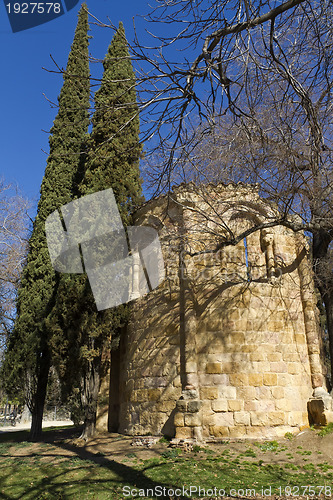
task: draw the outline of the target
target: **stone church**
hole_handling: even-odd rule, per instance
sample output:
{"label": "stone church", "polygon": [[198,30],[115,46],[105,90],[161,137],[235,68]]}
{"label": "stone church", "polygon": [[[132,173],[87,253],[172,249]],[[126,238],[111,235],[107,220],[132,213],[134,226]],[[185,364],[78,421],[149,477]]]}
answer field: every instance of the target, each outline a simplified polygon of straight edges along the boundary
{"label": "stone church", "polygon": [[111,352],[110,370],[101,387],[97,426],[101,429],[132,435],[172,436],[175,440],[211,440],[230,438],[273,438],[296,432],[313,422],[322,423],[333,420],[332,399],[327,390],[322,359],[318,314],[306,239],[304,235],[274,224],[278,209],[259,198],[257,186],[239,185],[211,185],[199,189],[191,185],[181,185],[167,195],[146,203],[136,214],[136,224],[155,228],[158,232],[163,255],[165,279],[155,290],[132,302],[131,320],[120,340],[119,347]]}

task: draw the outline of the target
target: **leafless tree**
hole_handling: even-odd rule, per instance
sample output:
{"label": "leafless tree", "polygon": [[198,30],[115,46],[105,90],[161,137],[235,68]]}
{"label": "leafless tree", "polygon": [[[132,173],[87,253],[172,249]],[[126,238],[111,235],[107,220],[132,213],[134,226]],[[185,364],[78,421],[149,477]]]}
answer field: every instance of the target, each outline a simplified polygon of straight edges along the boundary
{"label": "leafless tree", "polygon": [[15,187],[9,185],[2,181],[0,183],[0,337],[1,347],[5,342],[7,335],[11,328],[15,314],[15,300],[21,272],[25,259],[27,251],[27,238],[29,229],[30,221],[28,214],[29,203],[18,191]]}
{"label": "leafless tree", "polygon": [[[143,115],[149,136],[156,135],[152,150],[158,151],[159,161],[154,158],[147,170],[151,185],[158,191],[169,190],[173,182],[194,180],[199,186],[208,182],[245,182],[258,184],[261,195],[279,208],[278,217],[266,223],[285,225],[296,231],[306,231],[310,238],[315,278],[326,312],[333,372],[333,283],[332,274],[333,206],[332,191],[333,181],[332,162],[333,18],[333,4],[329,1],[291,0],[287,1],[225,0],[219,2],[211,0],[185,1],[163,0],[147,18],[155,33],[155,49],[143,48],[138,37],[132,51],[134,56],[142,65],[139,87]],[[236,244],[244,235],[229,234],[221,244]]]}
{"label": "leafless tree", "polygon": [[[147,30],[152,36],[150,46],[144,45],[139,30],[131,47],[131,56],[137,69],[137,87],[142,128],[142,138],[148,149],[146,175],[153,193],[167,192],[179,180],[194,180],[198,185],[213,181],[258,183],[262,196],[279,206],[279,215],[268,224],[283,224],[297,231],[307,231],[310,237],[315,277],[326,310],[333,368],[333,298],[331,244],[333,239],[332,188],[333,3],[329,0],[158,0],[156,8],[146,16]],[[220,244],[236,244],[244,235],[229,234]],[[107,25],[95,19],[96,24]]]}

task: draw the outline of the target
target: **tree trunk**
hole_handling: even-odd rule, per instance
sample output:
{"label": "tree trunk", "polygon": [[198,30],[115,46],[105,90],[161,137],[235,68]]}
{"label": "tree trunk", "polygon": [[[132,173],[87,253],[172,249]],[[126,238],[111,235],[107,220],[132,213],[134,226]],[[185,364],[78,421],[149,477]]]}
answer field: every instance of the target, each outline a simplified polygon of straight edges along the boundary
{"label": "tree trunk", "polygon": [[39,441],[42,436],[42,425],[44,406],[45,401],[46,397],[48,378],[50,367],[50,357],[47,350],[42,353],[42,354],[39,360],[39,370],[36,391],[32,398],[31,410],[32,418],[30,433],[29,438],[32,441]]}
{"label": "tree trunk", "polygon": [[330,366],[330,380],[332,386],[333,384],[333,288],[331,270],[326,268],[320,268],[320,261],[323,261],[327,257],[328,247],[331,241],[331,237],[327,232],[323,231],[313,235],[313,252],[314,274],[317,287],[320,293],[321,299],[325,307],[326,318],[326,322],[329,344]]}
{"label": "tree trunk", "polygon": [[85,440],[92,438],[95,434],[96,430],[96,418],[98,397],[100,382],[100,373],[99,375],[101,359],[99,358],[88,364],[90,365],[84,377],[83,382],[82,403],[85,416],[83,432],[80,437]]}
{"label": "tree trunk", "polygon": [[333,298],[332,293],[328,293],[326,292],[323,297],[325,308],[326,314],[327,328],[329,343],[330,366],[331,373],[330,382],[333,387]]}

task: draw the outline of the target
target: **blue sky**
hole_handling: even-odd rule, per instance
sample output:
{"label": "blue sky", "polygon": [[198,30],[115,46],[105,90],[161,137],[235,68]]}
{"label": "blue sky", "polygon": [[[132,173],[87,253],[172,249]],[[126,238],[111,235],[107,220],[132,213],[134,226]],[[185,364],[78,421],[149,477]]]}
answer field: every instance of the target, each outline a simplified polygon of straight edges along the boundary
{"label": "blue sky", "polygon": [[[81,2],[66,14],[43,25],[16,33],[12,33],[3,2],[0,2],[1,77],[0,82],[1,108],[1,122],[0,145],[1,155],[0,174],[8,182],[17,183],[23,193],[35,202],[38,201],[40,187],[46,164],[48,148],[48,136],[47,131],[51,128],[57,109],[51,107],[44,95],[55,103],[63,82],[61,75],[47,72],[41,68],[55,69],[50,53],[60,67],[65,67],[77,21],[77,15]],[[106,0],[87,0],[89,11],[99,19],[107,23],[107,15],[114,25],[118,25],[119,21],[123,21],[128,41],[133,37],[133,24],[132,17],[145,14],[149,11],[148,0],[128,0],[124,1]],[[111,30],[92,26],[90,48],[91,56],[103,59],[113,34]],[[94,76],[102,74],[101,64],[92,64],[91,71]],[[142,26],[139,17],[137,23]]]}

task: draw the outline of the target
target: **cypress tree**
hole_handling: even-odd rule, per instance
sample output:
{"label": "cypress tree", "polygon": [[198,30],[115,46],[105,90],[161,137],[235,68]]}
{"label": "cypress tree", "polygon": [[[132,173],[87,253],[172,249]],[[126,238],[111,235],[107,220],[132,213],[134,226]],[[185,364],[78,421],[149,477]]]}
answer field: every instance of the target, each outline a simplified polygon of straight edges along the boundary
{"label": "cypress tree", "polygon": [[[124,226],[130,224],[132,211],[142,200],[141,183],[139,171],[139,163],[142,147],[139,141],[139,120],[135,86],[135,77],[129,54],[123,25],[120,23],[110,45],[104,61],[104,72],[100,88],[95,95],[95,109],[92,132],[90,137],[85,174],[78,190],[82,196],[109,188],[113,189]],[[82,438],[87,439],[95,434],[97,402],[101,376],[104,370],[103,355],[109,349],[117,337],[127,318],[127,307],[123,305],[105,311],[97,311],[88,280],[86,275],[63,275],[54,314],[50,315],[49,322],[54,331],[53,340],[54,349],[58,348],[58,363],[60,376],[69,394],[75,385],[80,387],[85,418],[85,424]]]}
{"label": "cypress tree", "polygon": [[142,147],[139,141],[139,119],[135,85],[136,80],[129,54],[123,23],[119,23],[119,27],[114,36],[109,47],[103,63],[104,71],[100,89],[95,93],[95,112],[93,118],[93,125],[88,156],[87,169],[79,190],[82,195],[99,191],[111,187],[114,192],[124,225],[128,225],[133,208],[139,204],[142,200],[141,180],[139,170],[139,163]]}
{"label": "cypress tree", "polygon": [[90,74],[89,72],[88,33],[89,28],[87,6],[83,3],[78,16],[78,22],[66,69],[63,76],[64,82],[58,99],[59,107],[49,138],[50,151],[40,192],[40,198],[30,240],[27,261],[24,269],[18,294],[17,307],[17,318],[7,346],[3,368],[3,375],[9,393],[14,393],[23,383],[27,396],[27,403],[32,415],[30,438],[36,441],[41,435],[43,411],[47,386],[48,376],[51,364],[50,331],[45,320],[54,305],[58,291],[60,276],[52,267],[48,252],[45,231],[45,221],[49,214],[72,200],[73,193],[77,192],[77,184],[82,178],[85,153],[84,149],[87,138],[89,122]]}

